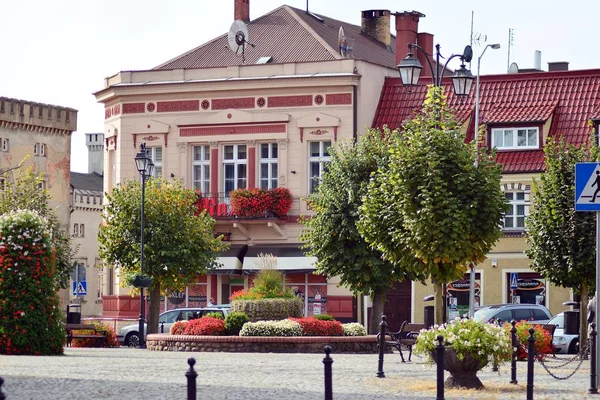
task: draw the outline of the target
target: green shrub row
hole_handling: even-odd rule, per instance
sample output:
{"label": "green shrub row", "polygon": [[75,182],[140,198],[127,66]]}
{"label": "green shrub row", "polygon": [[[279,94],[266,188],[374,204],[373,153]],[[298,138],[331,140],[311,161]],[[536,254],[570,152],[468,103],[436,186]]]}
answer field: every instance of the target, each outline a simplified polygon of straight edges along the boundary
{"label": "green shrub row", "polygon": [[281,320],[290,317],[302,318],[303,312],[303,303],[299,296],[291,299],[275,298],[271,299],[249,300],[234,300],[231,302],[232,312],[242,312],[246,314],[250,321],[254,322],[262,320]]}

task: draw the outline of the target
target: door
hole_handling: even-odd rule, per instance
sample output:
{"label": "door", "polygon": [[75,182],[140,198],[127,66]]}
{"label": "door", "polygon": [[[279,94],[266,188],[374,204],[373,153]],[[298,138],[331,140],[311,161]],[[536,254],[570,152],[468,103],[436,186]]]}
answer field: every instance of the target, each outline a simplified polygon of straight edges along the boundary
{"label": "door", "polygon": [[411,321],[411,299],[412,293],[410,280],[403,280],[405,281],[395,283],[393,289],[386,293],[387,300],[384,306],[384,313],[387,318],[388,329],[393,332],[399,331],[401,324],[405,321]]}

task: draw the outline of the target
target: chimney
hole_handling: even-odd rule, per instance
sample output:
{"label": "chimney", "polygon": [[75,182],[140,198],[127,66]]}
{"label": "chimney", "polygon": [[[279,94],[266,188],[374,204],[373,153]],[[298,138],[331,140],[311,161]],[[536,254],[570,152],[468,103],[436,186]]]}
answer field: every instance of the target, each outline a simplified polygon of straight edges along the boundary
{"label": "chimney", "polygon": [[[417,44],[426,51],[432,61],[433,51],[433,41],[434,36],[429,33],[417,33]],[[417,50],[415,55],[423,67],[422,74],[424,76],[431,76],[431,72],[427,66],[427,60],[423,52]]]}
{"label": "chimney", "polygon": [[391,46],[390,19],[390,10],[367,10],[361,12],[361,31],[372,38],[382,43],[386,46]]}
{"label": "chimney", "polygon": [[560,61],[558,62],[548,62],[548,70],[549,72],[560,71],[568,71],[569,69],[569,62],[564,61]]}
{"label": "chimney", "polygon": [[425,15],[416,11],[406,11],[401,13],[395,13],[396,43],[396,64],[399,64],[402,59],[406,57],[408,50],[408,43],[417,43],[418,22],[421,17],[425,17]]}
{"label": "chimney", "polygon": [[537,50],[535,50],[534,55],[534,69],[537,70],[541,70],[541,51]]}
{"label": "chimney", "polygon": [[247,23],[250,22],[249,13],[249,1],[251,0],[235,0],[234,11],[234,20],[240,20]]}

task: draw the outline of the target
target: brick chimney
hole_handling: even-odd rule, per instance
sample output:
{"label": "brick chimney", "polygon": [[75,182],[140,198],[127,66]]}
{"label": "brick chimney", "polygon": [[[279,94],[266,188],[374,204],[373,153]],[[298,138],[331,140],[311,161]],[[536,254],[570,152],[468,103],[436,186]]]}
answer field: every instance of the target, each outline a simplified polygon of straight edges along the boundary
{"label": "brick chimney", "polygon": [[[434,43],[433,45],[434,38],[433,34],[427,33],[417,33],[417,44],[429,55],[432,62],[434,61],[433,55],[433,51]],[[423,67],[421,74],[424,76],[431,76],[431,72],[428,66],[427,60],[422,52],[417,50],[414,54],[416,56]]]}
{"label": "brick chimney", "polygon": [[387,46],[391,46],[390,19],[390,10],[366,10],[361,12],[361,31],[367,35],[382,43]]}
{"label": "brick chimney", "polygon": [[399,64],[402,59],[406,57],[408,50],[408,43],[417,43],[418,22],[421,17],[425,17],[425,15],[416,11],[406,11],[401,13],[395,13],[396,43],[396,64]]}
{"label": "brick chimney", "polygon": [[251,0],[235,0],[234,9],[234,20],[239,20],[243,21],[247,23],[250,22],[249,11],[249,1]]}

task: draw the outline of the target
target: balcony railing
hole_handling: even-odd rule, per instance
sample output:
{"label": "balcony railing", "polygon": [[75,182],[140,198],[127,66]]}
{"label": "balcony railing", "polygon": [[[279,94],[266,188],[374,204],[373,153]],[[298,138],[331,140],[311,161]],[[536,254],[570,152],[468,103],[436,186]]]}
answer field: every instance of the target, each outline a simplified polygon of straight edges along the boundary
{"label": "balcony railing", "polygon": [[300,204],[304,202],[298,197],[294,197],[292,203],[291,207],[285,215],[277,215],[266,207],[262,206],[256,206],[245,204],[240,206],[238,201],[237,205],[228,193],[217,193],[215,194],[204,194],[200,196],[197,204],[200,211],[205,210],[211,216],[216,219],[260,220],[273,219],[285,219],[289,215],[300,215]]}

